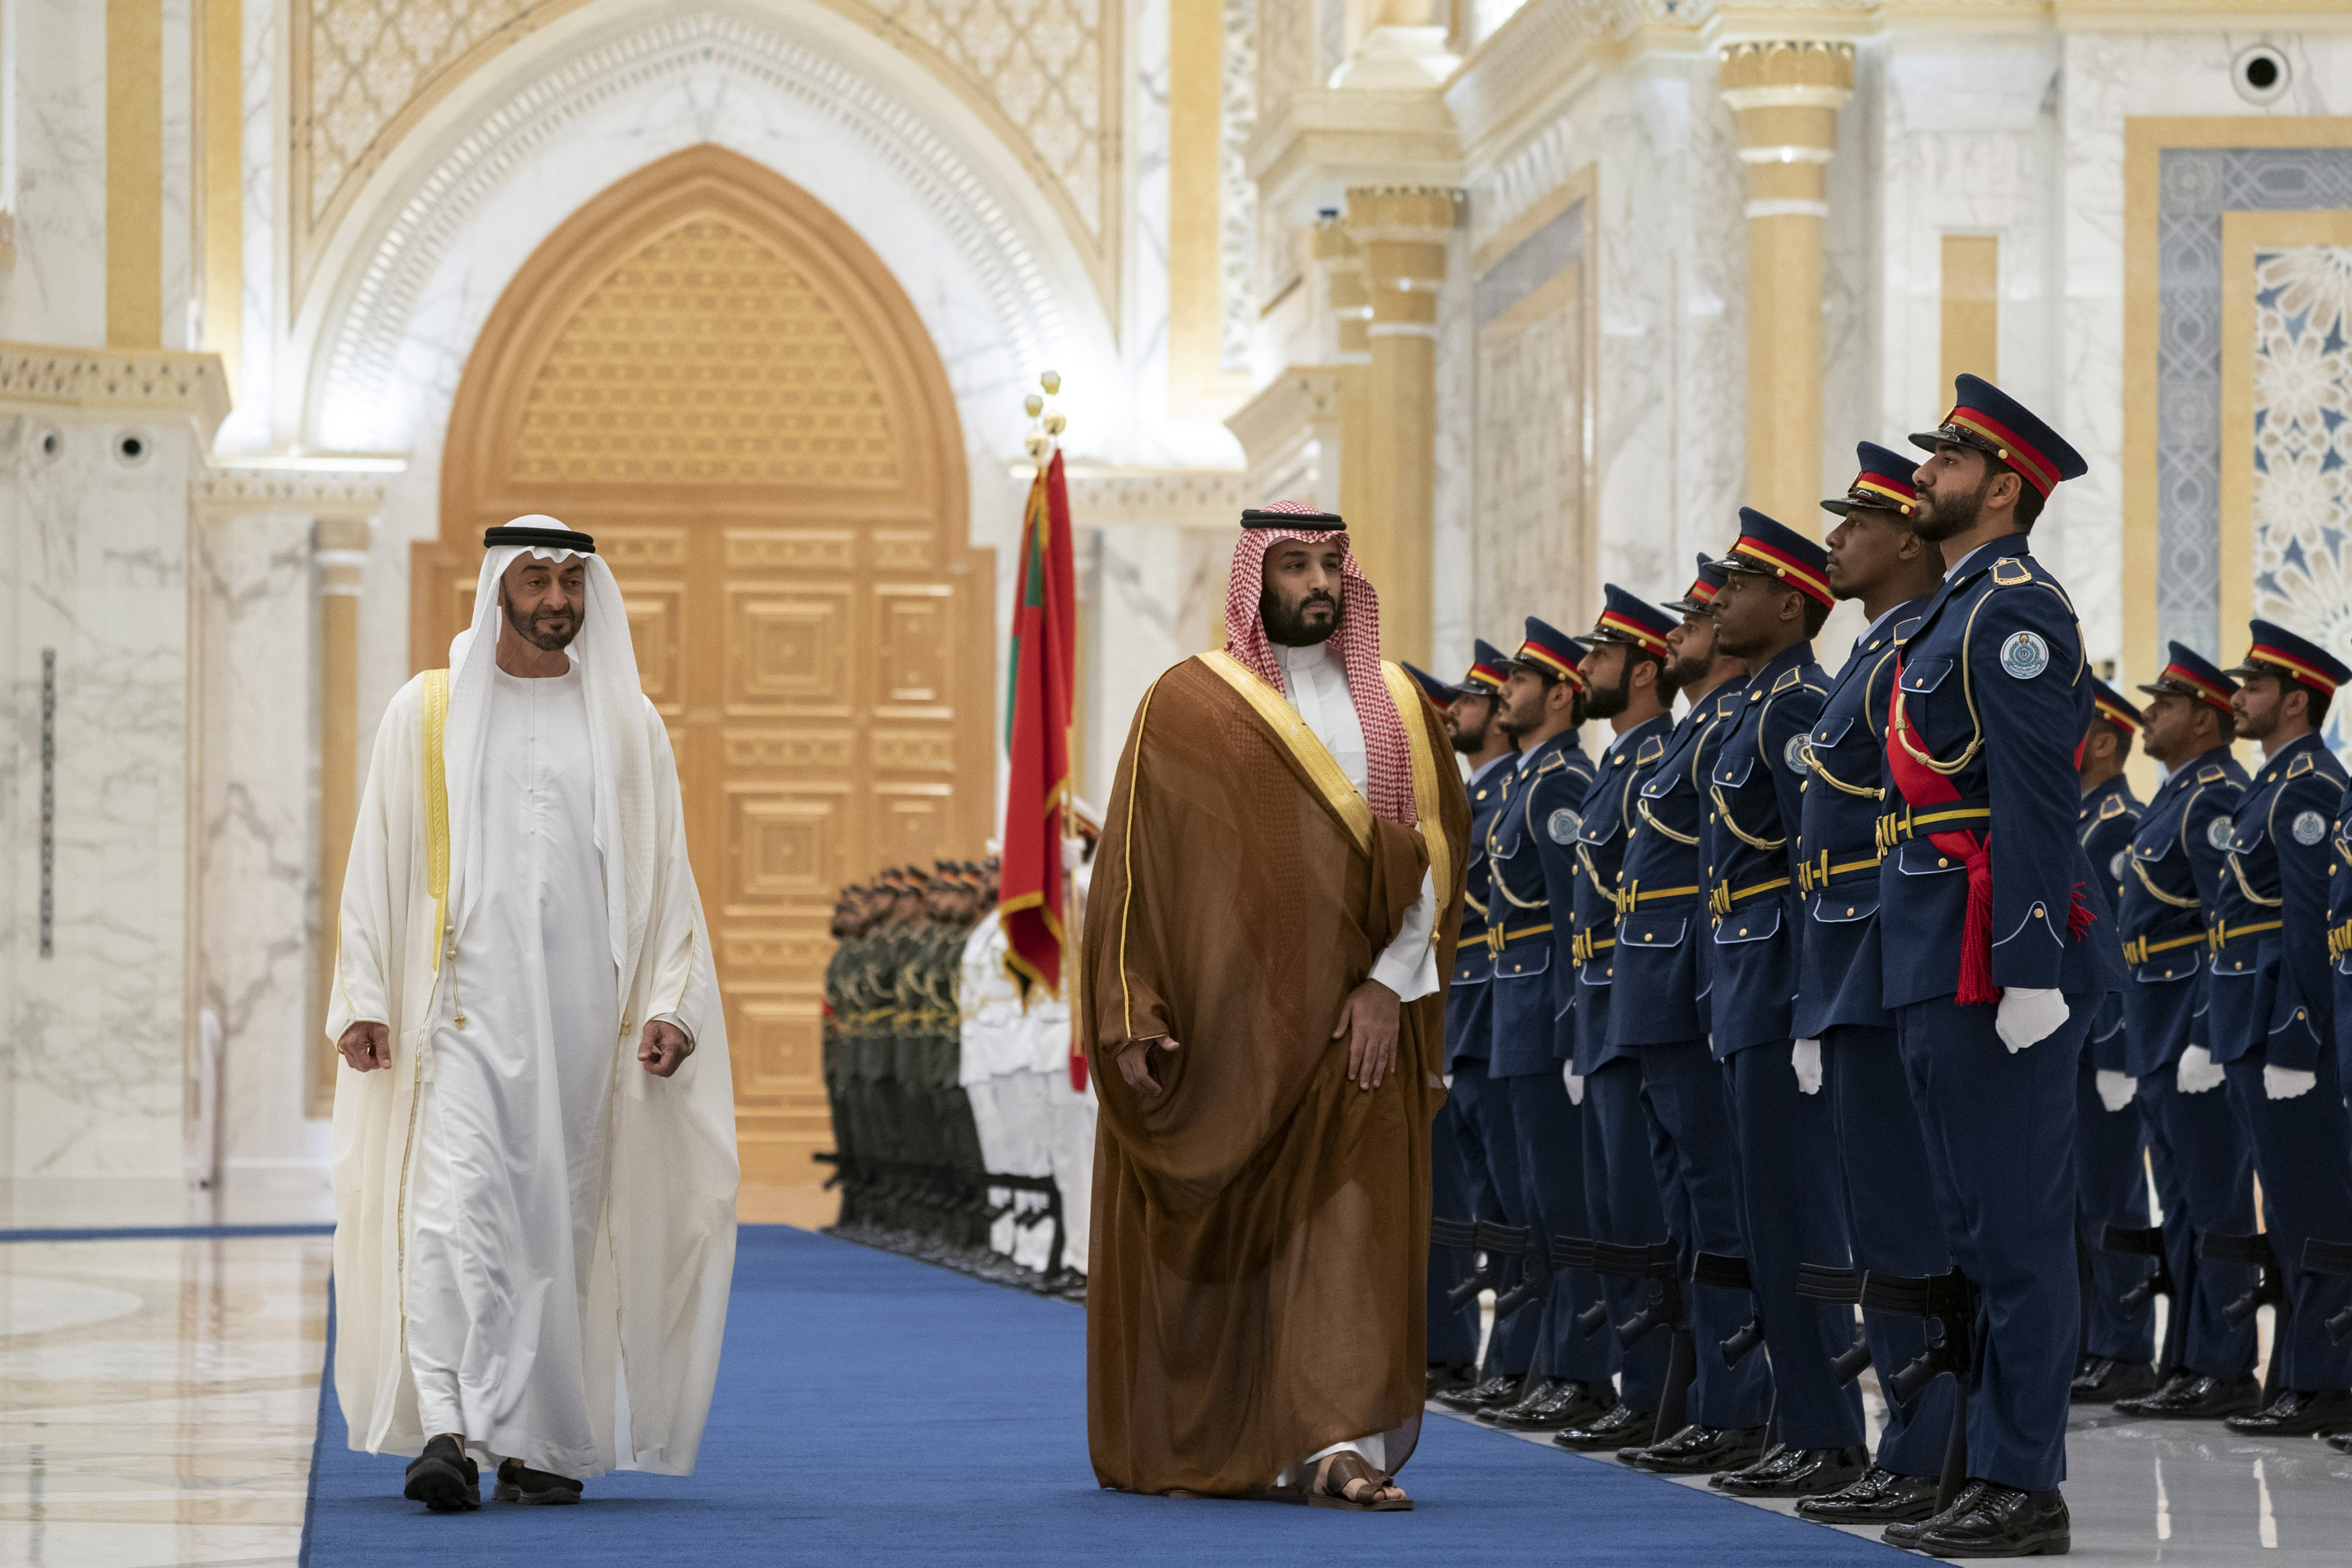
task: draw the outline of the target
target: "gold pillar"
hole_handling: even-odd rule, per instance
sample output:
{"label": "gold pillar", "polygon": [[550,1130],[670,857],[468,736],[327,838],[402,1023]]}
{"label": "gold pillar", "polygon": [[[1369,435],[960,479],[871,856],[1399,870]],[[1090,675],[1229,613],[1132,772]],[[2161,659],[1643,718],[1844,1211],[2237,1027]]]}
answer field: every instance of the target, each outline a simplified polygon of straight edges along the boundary
{"label": "gold pillar", "polygon": [[1436,186],[1350,189],[1347,207],[1348,234],[1362,264],[1362,283],[1370,308],[1363,445],[1343,451],[1342,476],[1360,469],[1364,477],[1366,525],[1350,524],[1351,537],[1381,601],[1382,651],[1391,657],[1429,664],[1432,615],[1437,302],[1447,271],[1447,238],[1460,218],[1459,193]]}
{"label": "gold pillar", "polygon": [[1738,44],[1723,50],[1718,87],[1737,116],[1741,158],[1748,173],[1748,390],[1746,476],[1747,502],[1785,523],[1818,536],[1822,486],[1822,225],[1827,214],[1826,168],[1835,148],[1837,110],[1853,90],[1853,52],[1850,43],[1794,41]]}
{"label": "gold pillar", "polygon": [[117,348],[152,349],[162,345],[163,136],[162,73],[163,22],[161,0],[106,0],[105,292],[107,345]]}
{"label": "gold pillar", "polygon": [[243,284],[242,265],[242,148],[243,91],[241,39],[241,0],[201,0],[194,37],[194,65],[195,243],[201,264],[204,348],[219,354],[233,392],[237,382],[241,361]]}
{"label": "gold pillar", "polygon": [[[317,954],[317,1019],[326,1017],[337,955],[341,899],[358,804],[358,684],[360,595],[371,532],[364,519],[321,519],[315,524],[314,552],[320,594],[320,915]],[[321,1034],[309,1092],[312,1114],[331,1113],[336,1051]]]}
{"label": "gold pillar", "polygon": [[1968,371],[1998,384],[1999,287],[1999,237],[1991,235],[1945,235],[1941,246],[1940,380],[1936,398],[1948,401],[1958,374]]}

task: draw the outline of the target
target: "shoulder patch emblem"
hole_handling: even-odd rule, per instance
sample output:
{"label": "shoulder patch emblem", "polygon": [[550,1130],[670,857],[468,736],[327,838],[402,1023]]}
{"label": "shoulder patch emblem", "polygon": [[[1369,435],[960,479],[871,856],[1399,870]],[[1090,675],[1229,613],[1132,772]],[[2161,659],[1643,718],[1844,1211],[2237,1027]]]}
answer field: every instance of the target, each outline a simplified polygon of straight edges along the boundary
{"label": "shoulder patch emblem", "polygon": [[1770,689],[1772,695],[1801,684],[1802,673],[1801,668],[1792,667],[1778,679]]}
{"label": "shoulder patch emblem", "polygon": [[2048,668],[2050,657],[2047,643],[2038,634],[2025,630],[2011,634],[2001,646],[2000,659],[2002,670],[2012,678],[2025,680],[2037,677]]}
{"label": "shoulder patch emblem", "polygon": [[2209,824],[2206,833],[2208,843],[2214,850],[2226,852],[2231,846],[2234,831],[2234,823],[2232,818],[2226,816],[2216,816]]}
{"label": "shoulder patch emblem", "polygon": [[2296,816],[2292,825],[2293,836],[2298,844],[2307,847],[2320,843],[2326,834],[2327,827],[2326,820],[2317,810],[2306,810]]}
{"label": "shoulder patch emblem", "polygon": [[1555,844],[1567,845],[1575,841],[1582,824],[1578,813],[1570,809],[1562,808],[1553,811],[1548,820],[1548,831]]}
{"label": "shoulder patch emblem", "polygon": [[2122,879],[2127,857],[2127,852],[2119,851],[2111,858],[2109,868],[2111,876],[2119,883]]}
{"label": "shoulder patch emblem", "polygon": [[2032,571],[2025,564],[2015,558],[1998,558],[1991,570],[1992,580],[1998,586],[2014,586],[2025,584],[2033,580]]}
{"label": "shoulder patch emblem", "polygon": [[1807,737],[1801,733],[1790,737],[1784,746],[1782,758],[1787,770],[1795,774],[1803,774],[1809,771],[1809,759],[1807,754]]}
{"label": "shoulder patch emblem", "polygon": [[2312,771],[2315,766],[2315,758],[2311,753],[2305,752],[2294,758],[2289,764],[2284,774],[2285,779],[2292,779]]}
{"label": "shoulder patch emblem", "polygon": [[2225,776],[2225,769],[2219,765],[2210,765],[2199,772],[2195,780],[2200,784],[2210,784],[2221,780]]}

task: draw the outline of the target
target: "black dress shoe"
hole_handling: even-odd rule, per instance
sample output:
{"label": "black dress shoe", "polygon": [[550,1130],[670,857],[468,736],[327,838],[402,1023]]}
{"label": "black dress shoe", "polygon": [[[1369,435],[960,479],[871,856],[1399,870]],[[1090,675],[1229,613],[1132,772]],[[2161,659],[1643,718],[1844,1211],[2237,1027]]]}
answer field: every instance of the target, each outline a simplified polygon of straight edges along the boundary
{"label": "black dress shoe", "polygon": [[1554,1433],[1552,1440],[1556,1446],[1577,1451],[1596,1451],[1617,1448],[1645,1436],[1655,1427],[1655,1412],[1638,1410],[1622,1401],[1588,1424],[1571,1427]]}
{"label": "black dress shoe", "polygon": [[1771,1463],[1714,1478],[1711,1484],[1732,1495],[1746,1497],[1805,1497],[1837,1491],[1855,1482],[1867,1469],[1867,1450],[1861,1447],[1802,1448],[1784,1448]]}
{"label": "black dress shoe", "polygon": [[2330,1447],[2346,1453],[2352,1454],[2352,1431],[2343,1431],[2330,1436],[2326,1440]]}
{"label": "black dress shoe", "polygon": [[2150,1401],[2167,1398],[2201,1375],[2188,1368],[2177,1366],[2165,1375],[2154,1391],[2136,1396],[2118,1397],[2113,1404],[2119,1413],[2135,1416],[2141,1413],[2141,1407]]}
{"label": "black dress shoe", "polygon": [[1547,1404],[1554,1397],[1562,1385],[1562,1380],[1547,1377],[1536,1381],[1528,1386],[1523,1394],[1505,1404],[1488,1406],[1477,1413],[1477,1418],[1482,1422],[1491,1423],[1503,1415],[1524,1415]]}
{"label": "black dress shoe", "polygon": [[2352,1391],[2340,1390],[2309,1391],[2286,1390],[2266,1408],[2255,1413],[2229,1417],[2224,1424],[2231,1430],[2246,1436],[2284,1437],[2322,1436],[2352,1429]]}
{"label": "black dress shoe", "polygon": [[404,1498],[424,1502],[432,1512],[477,1511],[480,1506],[478,1463],[466,1456],[454,1436],[439,1435],[427,1441],[420,1457],[406,1467]]}
{"label": "black dress shoe", "polygon": [[1426,1370],[1425,1397],[1433,1398],[1470,1386],[1471,1375],[1475,1370],[1472,1364],[1430,1363]]}
{"label": "black dress shoe", "polygon": [[1927,1528],[1948,1518],[1956,1518],[1972,1509],[1990,1483],[1970,1479],[1966,1481],[1949,1506],[1940,1511],[1932,1510],[1928,1515],[1918,1520],[1890,1522],[1882,1532],[1882,1541],[1907,1549],[1913,1546],[1918,1534]]}
{"label": "black dress shoe", "polygon": [[1706,1474],[1745,1467],[1763,1455],[1766,1427],[1722,1428],[1694,1423],[1655,1444],[1621,1449],[1617,1458],[1632,1468],[1669,1474]]}
{"label": "black dress shoe", "polygon": [[2153,1366],[2146,1362],[2104,1357],[2088,1357],[2072,1382],[2071,1397],[2074,1403],[2093,1402],[2112,1404],[2119,1400],[2145,1396],[2157,1388],[2157,1378]]}
{"label": "black dress shoe", "polygon": [[1986,1481],[1969,1499],[1920,1525],[1900,1545],[1940,1558],[2011,1557],[2066,1554],[2071,1547],[2069,1511],[2059,1490],[2027,1491]]}
{"label": "black dress shoe", "polygon": [[2261,1405],[2260,1385],[2251,1377],[2226,1379],[2199,1375],[2144,1398],[2121,1401],[2116,1406],[2120,1413],[2141,1418],[2215,1420],[2255,1411]]}
{"label": "black dress shoe", "polygon": [[1797,1514],[1806,1519],[1834,1525],[1918,1523],[1936,1513],[1935,1501],[1940,1489],[1939,1478],[1899,1475],[1874,1465],[1858,1479],[1837,1491],[1804,1498],[1796,1504]]}
{"label": "black dress shoe", "polygon": [[1481,1413],[1479,1419],[1505,1431],[1555,1431],[1585,1425],[1598,1418],[1616,1403],[1614,1392],[1608,1385],[1561,1380],[1550,1385],[1541,1399],[1496,1412]]}
{"label": "black dress shoe", "polygon": [[1497,1375],[1474,1385],[1437,1396],[1436,1402],[1450,1410],[1470,1412],[1509,1404],[1517,1399],[1523,1375]]}
{"label": "black dress shoe", "polygon": [[1732,1476],[1748,1477],[1767,1473],[1782,1463],[1786,1456],[1792,1452],[1784,1443],[1770,1442],[1758,1458],[1748,1465],[1735,1469],[1717,1471],[1710,1476],[1708,1483],[1711,1489],[1721,1490]]}

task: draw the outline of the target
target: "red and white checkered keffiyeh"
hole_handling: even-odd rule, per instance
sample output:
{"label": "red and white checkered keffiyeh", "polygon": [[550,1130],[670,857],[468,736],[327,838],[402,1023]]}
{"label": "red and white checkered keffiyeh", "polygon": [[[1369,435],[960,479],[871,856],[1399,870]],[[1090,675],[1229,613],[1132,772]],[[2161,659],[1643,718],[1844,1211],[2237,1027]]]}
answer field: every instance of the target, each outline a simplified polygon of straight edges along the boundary
{"label": "red and white checkered keffiyeh", "polygon": [[[1376,816],[1408,826],[1416,822],[1409,753],[1402,723],[1382,677],[1379,650],[1379,599],[1376,591],[1355,560],[1344,530],[1244,529],[1234,552],[1225,619],[1228,653],[1280,693],[1286,690],[1281,667],[1263,622],[1264,556],[1276,541],[1295,540],[1313,545],[1337,541],[1342,552],[1343,598],[1340,625],[1335,635],[1348,686],[1365,740],[1368,800]],[[1264,507],[1265,511],[1321,516],[1316,507],[1285,500]]]}

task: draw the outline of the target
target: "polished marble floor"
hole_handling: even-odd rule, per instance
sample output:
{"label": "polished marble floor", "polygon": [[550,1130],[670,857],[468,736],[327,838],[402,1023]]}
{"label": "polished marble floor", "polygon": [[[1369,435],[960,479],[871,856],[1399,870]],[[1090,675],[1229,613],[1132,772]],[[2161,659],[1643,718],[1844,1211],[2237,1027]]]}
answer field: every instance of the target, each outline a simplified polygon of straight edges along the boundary
{"label": "polished marble floor", "polygon": [[[298,1559],[324,1336],[330,1242],[319,1235],[207,1239],[0,1241],[0,1563],[38,1568],[291,1568]],[[2220,1427],[2134,1423],[2082,1409],[2069,1444],[2075,1556],[2099,1563],[2214,1564],[2352,1561],[2352,1458],[2315,1441],[2244,1442]]]}

